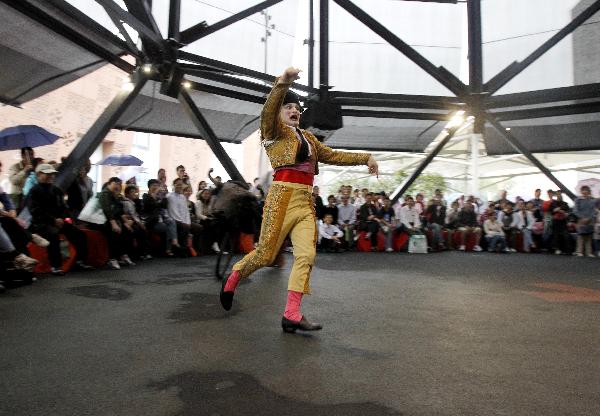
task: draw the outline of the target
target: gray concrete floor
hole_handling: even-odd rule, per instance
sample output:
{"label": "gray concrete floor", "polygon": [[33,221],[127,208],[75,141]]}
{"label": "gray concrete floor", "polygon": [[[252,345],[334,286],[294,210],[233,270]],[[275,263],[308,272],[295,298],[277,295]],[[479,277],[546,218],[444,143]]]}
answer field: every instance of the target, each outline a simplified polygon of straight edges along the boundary
{"label": "gray concrete floor", "polygon": [[311,334],[283,334],[280,325],[290,263],[283,269],[262,269],[238,289],[232,312],[222,312],[218,299],[219,283],[213,279],[214,257],[154,260],[118,272],[105,270],[40,279],[31,286],[14,289],[0,297],[0,415],[366,415],[600,415],[600,259],[524,254],[502,255],[448,252],[424,255],[372,253],[319,254],[313,274],[313,295],[304,299],[303,311],[310,319],[324,323],[324,331]]}

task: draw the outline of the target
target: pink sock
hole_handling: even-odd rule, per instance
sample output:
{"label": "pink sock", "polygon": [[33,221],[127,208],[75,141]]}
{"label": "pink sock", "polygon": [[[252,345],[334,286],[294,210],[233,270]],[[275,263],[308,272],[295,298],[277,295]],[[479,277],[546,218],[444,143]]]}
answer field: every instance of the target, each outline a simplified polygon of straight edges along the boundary
{"label": "pink sock", "polygon": [[235,270],[230,274],[228,278],[224,288],[224,292],[234,292],[238,285],[240,281],[242,276],[240,275],[239,271]]}
{"label": "pink sock", "polygon": [[289,290],[288,292],[288,296],[285,310],[284,317],[292,321],[298,322],[302,319],[302,315],[300,311],[301,302],[303,293]]}

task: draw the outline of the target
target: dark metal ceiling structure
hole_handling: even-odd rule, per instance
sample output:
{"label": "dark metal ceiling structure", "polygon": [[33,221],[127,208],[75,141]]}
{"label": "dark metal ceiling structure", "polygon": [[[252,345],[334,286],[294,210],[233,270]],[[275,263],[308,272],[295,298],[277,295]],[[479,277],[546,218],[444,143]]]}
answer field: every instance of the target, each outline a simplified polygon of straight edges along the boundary
{"label": "dark metal ceiling structure", "polygon": [[[483,79],[481,0],[466,0],[468,17],[469,86],[444,67],[435,65],[402,39],[350,0],[311,0],[308,85],[294,84],[293,88],[308,98],[341,106],[345,126],[335,131],[320,132],[327,144],[338,148],[395,151],[424,151],[459,109],[473,117],[474,132],[483,134],[488,154],[522,153],[570,196],[575,196],[532,154],[536,152],[600,149],[600,83],[500,95],[495,93],[600,10],[600,0],[591,1],[570,22],[522,60],[513,62],[485,83]],[[0,100],[5,104],[18,105],[55,89],[94,70],[104,63],[110,63],[131,74],[132,88],[119,94],[80,141],[64,163],[58,182],[62,187],[71,182],[81,161],[87,159],[112,127],[205,139],[232,179],[243,178],[221,145],[222,141],[239,142],[257,128],[260,109],[270,88],[265,83],[273,82],[273,75],[188,52],[182,48],[285,0],[266,0],[213,24],[201,22],[181,31],[181,0],[170,0],[168,36],[163,37],[151,12],[151,0],[123,0],[126,10],[112,0],[94,0],[102,6],[122,35],[118,37],[64,0],[0,0]],[[329,84],[329,5],[335,3],[419,67],[454,95],[447,96],[389,94],[332,90]],[[320,86],[314,86],[313,2],[319,6],[318,72]],[[132,39],[124,24],[136,30],[141,40],[141,48]],[[457,0],[403,0],[455,4]],[[436,155],[448,141],[443,139],[431,154]],[[416,172],[421,172],[431,159],[427,158]],[[448,139],[455,130],[449,129]]]}

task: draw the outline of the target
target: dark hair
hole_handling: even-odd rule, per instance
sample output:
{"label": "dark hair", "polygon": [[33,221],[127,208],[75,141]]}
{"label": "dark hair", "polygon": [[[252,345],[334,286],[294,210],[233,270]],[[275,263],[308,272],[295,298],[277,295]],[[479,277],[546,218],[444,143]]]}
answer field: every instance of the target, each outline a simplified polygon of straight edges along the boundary
{"label": "dark hair", "polygon": [[535,189],[535,192],[541,192],[541,190],[542,189],[539,188]]}
{"label": "dark hair", "polygon": [[132,184],[125,186],[124,194],[126,195],[131,192],[139,189],[138,186]]}
{"label": "dark hair", "polygon": [[584,185],[582,186],[581,186],[580,190],[582,193],[584,189],[588,191],[589,192],[591,192],[591,188],[589,186],[585,185]]}
{"label": "dark hair", "polygon": [[157,173],[158,174],[160,174],[161,171],[165,172],[167,171],[163,168],[160,168]]}
{"label": "dark hair", "polygon": [[181,178],[177,178],[173,180],[172,184],[174,185],[178,182],[182,182],[183,184],[183,180]]}
{"label": "dark hair", "polygon": [[107,182],[107,184],[114,183],[112,182],[121,184],[122,182],[122,180],[118,177],[111,177]]}
{"label": "dark hair", "polygon": [[176,167],[176,171],[181,170],[179,169],[184,169],[185,171],[185,167],[182,165],[180,165]]}
{"label": "dark hair", "polygon": [[407,201],[412,200],[414,201],[413,197],[409,195],[405,197],[404,200]]}
{"label": "dark hair", "polygon": [[33,148],[31,147],[23,147],[19,150],[21,151],[21,155],[22,157],[25,153],[26,152],[33,152]]}
{"label": "dark hair", "polygon": [[156,179],[149,179],[147,183],[147,187],[149,188],[154,184],[161,184],[159,183],[161,182]]}

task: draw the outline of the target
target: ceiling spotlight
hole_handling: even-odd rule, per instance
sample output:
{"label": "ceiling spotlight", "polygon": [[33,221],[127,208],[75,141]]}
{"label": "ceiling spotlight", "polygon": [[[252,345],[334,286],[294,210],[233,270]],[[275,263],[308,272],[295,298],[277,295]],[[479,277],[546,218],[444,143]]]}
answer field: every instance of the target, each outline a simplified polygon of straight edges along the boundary
{"label": "ceiling spotlight", "polygon": [[462,110],[458,110],[446,126],[446,128],[450,128],[457,127],[461,126],[465,121],[464,113],[466,113]]}
{"label": "ceiling spotlight", "polygon": [[192,85],[191,86],[191,82],[187,81],[183,81],[185,82],[182,82],[182,86],[187,89],[190,89]]}
{"label": "ceiling spotlight", "polygon": [[143,72],[147,74],[151,73],[153,69],[152,65],[150,64],[144,64],[142,67]]}
{"label": "ceiling spotlight", "polygon": [[509,131],[512,129],[509,127],[508,127],[504,130]]}

